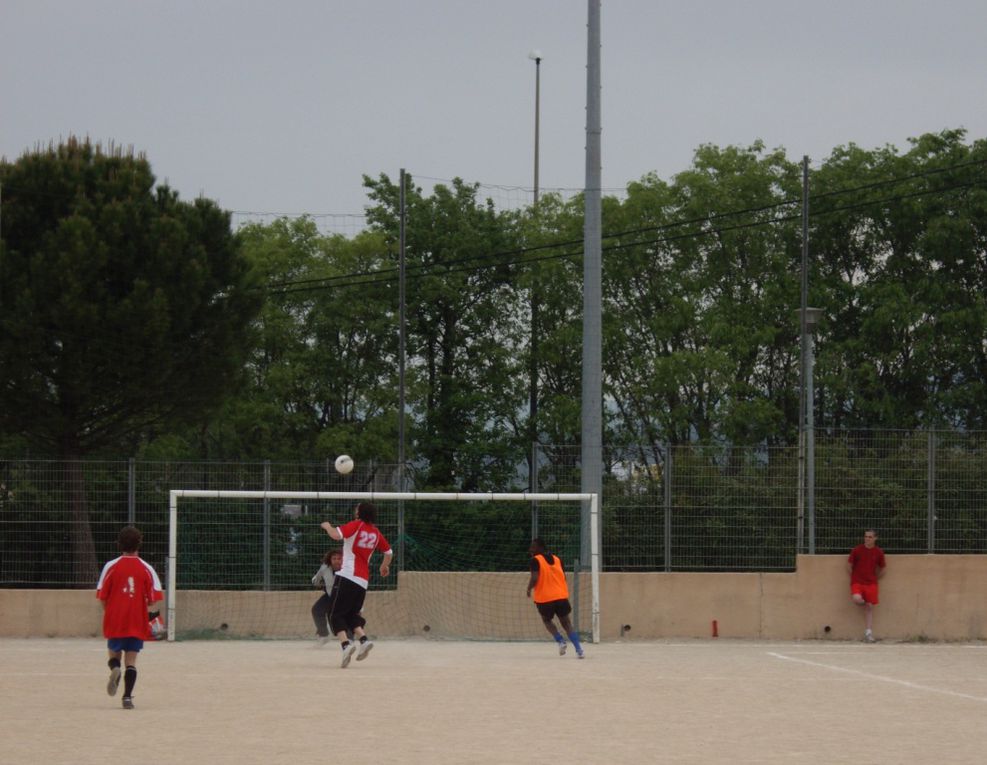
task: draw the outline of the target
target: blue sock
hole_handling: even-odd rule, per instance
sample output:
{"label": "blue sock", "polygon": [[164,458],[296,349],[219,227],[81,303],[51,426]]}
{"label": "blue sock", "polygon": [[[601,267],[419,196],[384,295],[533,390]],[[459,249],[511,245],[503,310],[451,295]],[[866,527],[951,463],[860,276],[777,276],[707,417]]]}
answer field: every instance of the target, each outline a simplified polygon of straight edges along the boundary
{"label": "blue sock", "polygon": [[579,638],[578,633],[574,631],[568,634],[570,640],[578,652],[582,652],[581,644]]}
{"label": "blue sock", "polygon": [[561,645],[565,643],[564,639],[561,634],[557,634],[553,636],[555,641]]}

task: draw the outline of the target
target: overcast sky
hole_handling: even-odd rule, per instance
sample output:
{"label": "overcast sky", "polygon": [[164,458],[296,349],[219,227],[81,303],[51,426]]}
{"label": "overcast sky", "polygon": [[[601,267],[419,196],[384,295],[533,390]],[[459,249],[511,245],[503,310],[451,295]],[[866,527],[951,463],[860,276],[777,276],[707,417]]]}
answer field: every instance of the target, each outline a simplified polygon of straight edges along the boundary
{"label": "overcast sky", "polygon": [[[202,194],[237,212],[307,213],[319,216],[361,213],[367,203],[361,175],[410,171],[424,186],[457,176],[483,184],[499,204],[529,202],[533,178],[535,64],[527,54],[542,51],[540,187],[578,189],[584,182],[587,2],[581,0],[1,0],[0,5],[0,154],[11,160],[33,146],[73,134],[132,147],[146,154],[159,181],[166,181],[186,199]],[[817,166],[836,146],[852,142],[869,149],[889,144],[905,149],[909,137],[946,128],[966,128],[970,139],[987,137],[987,0],[679,0],[604,0],[602,7],[602,159],[604,188],[618,189],[652,171],[667,179],[687,168],[700,143],[748,145],[759,138],[797,160],[807,153]],[[346,232],[347,218],[325,219],[320,224]]]}

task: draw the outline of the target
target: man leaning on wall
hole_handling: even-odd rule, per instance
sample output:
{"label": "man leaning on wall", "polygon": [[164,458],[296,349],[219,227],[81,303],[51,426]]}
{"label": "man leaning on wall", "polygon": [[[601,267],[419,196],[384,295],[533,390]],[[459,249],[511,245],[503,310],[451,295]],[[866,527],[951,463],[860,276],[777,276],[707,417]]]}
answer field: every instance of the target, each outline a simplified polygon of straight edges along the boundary
{"label": "man leaning on wall", "polygon": [[877,535],[875,530],[869,529],[864,532],[864,542],[852,549],[848,557],[847,568],[851,581],[851,595],[853,603],[863,608],[865,616],[865,628],[864,641],[870,643],[876,642],[872,631],[874,606],[879,603],[879,590],[878,581],[886,571],[886,562],[883,550],[876,545]]}

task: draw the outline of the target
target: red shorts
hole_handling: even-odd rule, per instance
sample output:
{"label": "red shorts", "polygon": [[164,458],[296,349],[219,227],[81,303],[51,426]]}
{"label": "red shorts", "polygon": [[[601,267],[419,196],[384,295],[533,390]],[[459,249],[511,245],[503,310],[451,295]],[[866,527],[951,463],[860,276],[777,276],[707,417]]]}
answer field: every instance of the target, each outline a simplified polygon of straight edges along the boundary
{"label": "red shorts", "polygon": [[869,584],[851,583],[851,595],[861,595],[864,601],[873,605],[879,604],[878,593],[878,583]]}

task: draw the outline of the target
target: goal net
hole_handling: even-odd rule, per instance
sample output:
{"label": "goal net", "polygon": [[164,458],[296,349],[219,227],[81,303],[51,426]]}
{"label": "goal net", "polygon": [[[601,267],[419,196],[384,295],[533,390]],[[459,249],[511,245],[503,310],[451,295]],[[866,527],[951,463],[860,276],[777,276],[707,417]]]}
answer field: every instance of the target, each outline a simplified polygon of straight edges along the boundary
{"label": "goal net", "polygon": [[[319,527],[326,520],[338,526],[352,518],[356,501],[372,501],[378,508],[377,524],[395,552],[388,578],[379,577],[380,553],[371,557],[371,578],[364,610],[368,633],[375,636],[494,640],[535,640],[549,637],[525,592],[529,576],[528,547],[533,536],[540,536],[566,567],[575,628],[596,643],[599,639],[599,495],[586,493],[474,493],[254,491],[183,489],[170,491],[169,540],[166,575],[167,639],[228,638],[282,639],[316,637],[316,628],[311,609],[322,593],[311,581],[327,553],[342,547]],[[582,549],[589,549],[589,566],[579,563]],[[583,526],[588,526],[588,546],[583,547]]]}

